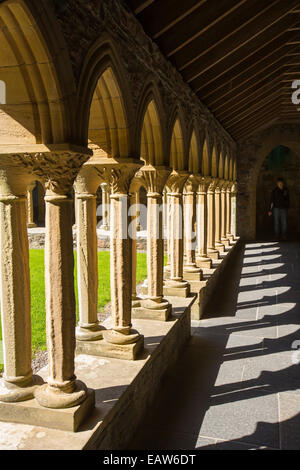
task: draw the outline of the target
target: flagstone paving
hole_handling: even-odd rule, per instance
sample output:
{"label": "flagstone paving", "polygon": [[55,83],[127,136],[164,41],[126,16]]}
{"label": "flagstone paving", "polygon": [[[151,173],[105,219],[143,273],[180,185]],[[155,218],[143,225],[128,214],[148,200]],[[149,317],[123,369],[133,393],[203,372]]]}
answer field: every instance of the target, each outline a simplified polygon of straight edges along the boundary
{"label": "flagstone paving", "polygon": [[213,300],[208,308],[204,319],[192,322],[192,337],[181,358],[163,381],[161,393],[149,411],[135,440],[130,445],[130,449],[266,449],[300,449],[300,247],[300,243],[249,243],[243,248],[234,265],[228,268],[225,282],[218,288]]}

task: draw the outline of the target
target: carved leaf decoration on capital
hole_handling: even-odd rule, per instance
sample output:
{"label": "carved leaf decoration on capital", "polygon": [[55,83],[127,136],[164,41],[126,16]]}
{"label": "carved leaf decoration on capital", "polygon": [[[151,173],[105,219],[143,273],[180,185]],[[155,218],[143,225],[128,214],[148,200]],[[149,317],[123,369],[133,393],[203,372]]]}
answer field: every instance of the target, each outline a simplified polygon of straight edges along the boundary
{"label": "carved leaf decoration on capital", "polygon": [[89,156],[82,154],[75,154],[66,152],[68,153],[46,153],[24,154],[18,154],[14,156],[16,163],[20,165],[38,178],[42,179],[45,184],[46,189],[58,194],[65,194],[71,191],[74,181],[83,163],[88,160]]}
{"label": "carved leaf decoration on capital", "polygon": [[146,189],[148,193],[157,193],[161,194],[163,190],[169,175],[170,171],[168,170],[155,170],[157,169],[149,170],[141,168],[136,174],[136,177],[141,180],[142,184]]}
{"label": "carved leaf decoration on capital", "polygon": [[111,168],[109,167],[97,168],[100,177],[104,179],[110,186],[111,194],[124,194],[128,195],[131,181],[135,174],[138,166],[134,165],[130,166],[124,165],[120,165],[120,167],[115,167]]}
{"label": "carved leaf decoration on capital", "polygon": [[195,192],[197,188],[198,184],[198,182],[197,178],[193,175],[191,175],[186,181],[184,187],[184,193],[188,193]]}
{"label": "carved leaf decoration on capital", "polygon": [[170,174],[166,183],[167,191],[170,193],[182,193],[184,185],[186,181],[189,176],[188,174],[184,174],[176,173],[176,172]]}

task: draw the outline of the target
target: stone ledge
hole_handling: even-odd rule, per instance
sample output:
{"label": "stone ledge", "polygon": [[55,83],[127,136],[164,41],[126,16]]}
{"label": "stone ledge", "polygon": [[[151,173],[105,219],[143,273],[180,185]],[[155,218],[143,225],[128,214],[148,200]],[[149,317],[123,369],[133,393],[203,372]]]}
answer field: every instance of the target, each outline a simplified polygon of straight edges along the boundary
{"label": "stone ledge", "polygon": [[[131,440],[142,421],[145,413],[160,389],[162,377],[176,361],[190,335],[191,327],[190,309],[195,299],[195,295],[187,298],[170,297],[166,300],[173,304],[172,316],[169,321],[133,320],[133,328],[139,331],[144,337],[145,350],[141,357],[134,361],[111,358],[105,358],[81,354],[75,357],[77,379],[84,381],[88,387],[95,390],[95,407],[91,414],[79,428],[76,433],[32,425],[9,423],[1,423],[0,430],[0,449],[61,449],[65,450],[96,449],[102,449],[113,450],[124,449]],[[46,367],[38,373],[45,379],[48,375]]]}
{"label": "stone ledge", "polygon": [[38,404],[36,400],[34,399],[16,403],[6,403],[0,402],[0,421],[21,423],[29,425],[33,425],[37,423],[41,426],[67,431],[75,432],[94,406],[95,400],[95,394],[93,390],[88,390],[87,397],[82,404],[70,408],[60,409],[46,408]]}
{"label": "stone ledge", "polygon": [[204,277],[203,281],[189,281],[191,288],[191,293],[196,295],[196,300],[193,305],[191,309],[191,318],[194,320],[200,320],[207,305],[207,304],[210,299],[223,272],[229,261],[239,245],[239,241],[237,238],[230,246],[226,247],[225,252],[220,254],[220,259],[213,261],[212,269],[207,269],[203,268],[203,273]]}

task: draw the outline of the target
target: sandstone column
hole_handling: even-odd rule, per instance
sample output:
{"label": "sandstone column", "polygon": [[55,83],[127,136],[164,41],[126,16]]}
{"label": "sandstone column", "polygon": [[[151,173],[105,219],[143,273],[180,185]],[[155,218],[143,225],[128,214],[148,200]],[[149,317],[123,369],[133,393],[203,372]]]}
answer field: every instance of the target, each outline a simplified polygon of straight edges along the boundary
{"label": "sandstone column", "polygon": [[12,162],[7,160],[7,168],[5,164],[6,159],[1,157],[0,180],[0,260],[1,265],[0,274],[1,315],[4,361],[4,372],[3,377],[0,381],[0,401],[9,402],[16,402],[33,398],[36,381],[32,376],[31,359],[31,326],[29,256],[27,230],[27,205],[26,188],[28,183],[21,171],[10,168]]}
{"label": "sandstone column", "polygon": [[161,167],[154,167],[149,165],[141,168],[137,175],[141,180],[147,191],[147,293],[146,298],[141,301],[140,308],[134,309],[134,313],[135,317],[151,318],[165,320],[167,319],[171,311],[171,306],[168,301],[163,299],[163,275],[164,253],[163,230],[162,197],[163,188],[170,172],[169,168]]}
{"label": "sandstone column", "polygon": [[231,233],[231,192],[232,182],[229,182],[226,189],[226,238],[230,240],[231,241],[233,240],[233,236]]}
{"label": "sandstone column", "polygon": [[167,187],[170,209],[169,243],[170,257],[170,277],[165,281],[164,294],[166,295],[189,296],[190,286],[183,278],[183,197],[182,193],[184,184],[190,174],[183,171],[173,171],[170,175],[167,182]]}
{"label": "sandstone column", "polygon": [[80,341],[90,341],[102,338],[102,333],[103,327],[100,326],[98,320],[98,268],[97,245],[97,238],[96,227],[97,223],[96,210],[96,187],[95,178],[92,170],[87,167],[83,166],[74,184],[76,200],[77,228],[77,275],[78,289],[79,321],[76,330],[76,339]]}
{"label": "sandstone column", "polygon": [[103,338],[108,343],[119,345],[125,345],[135,343],[142,340],[141,334],[131,329],[132,270],[132,240],[129,233],[129,226],[130,222],[129,207],[130,203],[129,196],[129,188],[131,180],[139,166],[137,163],[129,163],[111,164],[103,165],[99,172],[105,180],[110,186],[111,192],[111,216],[110,239],[110,248],[111,268],[110,272],[111,292],[112,318],[113,321],[112,328],[103,332]]}
{"label": "sandstone column", "polygon": [[132,240],[132,306],[134,306],[138,300],[136,288],[136,278],[137,256],[137,243],[136,239],[137,233],[137,205],[136,203],[137,199],[136,192],[133,192],[130,196],[131,217],[131,221],[130,225],[131,227],[131,231],[130,235]]}
{"label": "sandstone column", "polygon": [[196,261],[197,266],[204,268],[210,268],[212,263],[211,259],[208,257],[207,250],[207,228],[208,224],[207,209],[207,189],[210,182],[210,178],[206,177],[198,177],[197,201],[196,210],[197,214],[196,216],[197,230],[197,242],[198,246],[197,250]]}
{"label": "sandstone column", "polygon": [[202,280],[202,271],[196,264],[195,256],[196,234],[196,216],[195,191],[197,186],[197,182],[195,177],[192,174],[185,183],[183,196],[184,224],[184,231],[185,235],[184,239],[185,245],[185,254],[183,272],[186,280]]}
{"label": "sandstone column", "polygon": [[228,182],[226,182],[222,185],[221,190],[221,243],[225,246],[229,246],[229,241],[226,236],[227,218],[227,203],[226,190]]}
{"label": "sandstone column", "polygon": [[101,228],[104,230],[109,230],[110,228],[110,201],[109,188],[107,184],[108,183],[103,183],[99,186],[101,186],[102,194],[102,223]]}
{"label": "sandstone column", "polygon": [[27,227],[30,228],[36,227],[36,225],[34,222],[34,218],[33,199],[33,191],[36,185],[36,182],[34,181],[32,182],[31,182],[27,188]]}
{"label": "sandstone column", "polygon": [[212,259],[219,259],[219,253],[215,246],[215,189],[217,182],[216,178],[212,180],[208,188],[207,194],[208,214],[208,256]]}
{"label": "sandstone column", "polygon": [[237,188],[237,184],[238,183],[234,182],[231,192],[231,232],[233,236],[233,239],[235,239],[237,235],[236,228],[236,206]]}
{"label": "sandstone column", "polygon": [[45,155],[39,163],[46,176],[46,192],[45,196],[46,206],[45,266],[46,320],[49,376],[46,385],[39,388],[35,396],[40,405],[50,408],[67,408],[81,403],[86,397],[86,386],[81,382],[77,381],[74,372],[75,332],[75,319],[74,266],[72,228],[72,185],[81,165],[86,159],[86,155],[67,153]]}
{"label": "sandstone column", "polygon": [[221,189],[222,185],[224,182],[222,180],[217,183],[215,190],[215,246],[217,250],[221,253],[224,252],[225,248],[221,241],[221,228],[222,220],[221,199]]}

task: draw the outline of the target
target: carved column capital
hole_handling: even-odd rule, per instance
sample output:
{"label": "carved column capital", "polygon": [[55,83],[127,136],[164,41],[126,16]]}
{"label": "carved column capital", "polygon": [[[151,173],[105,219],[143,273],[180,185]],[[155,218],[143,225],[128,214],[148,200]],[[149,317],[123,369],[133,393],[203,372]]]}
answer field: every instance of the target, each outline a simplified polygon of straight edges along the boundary
{"label": "carved column capital", "polygon": [[237,181],[234,181],[231,188],[231,193],[233,194],[237,194]]}
{"label": "carved column capital", "polygon": [[207,192],[210,193],[214,193],[219,181],[217,178],[211,178],[211,180],[208,186],[208,188]]}
{"label": "carved column capital", "polygon": [[184,190],[183,191],[185,195],[191,195],[195,193],[197,189],[198,185],[198,179],[196,175],[190,175],[186,181],[184,186]]}
{"label": "carved column capital", "polygon": [[38,179],[40,179],[45,183],[45,187],[48,194],[53,196],[58,195],[70,195],[73,184],[80,168],[90,155],[71,151],[55,151],[51,152],[43,152],[18,154],[14,155],[14,160],[17,165],[23,168],[30,174]]}
{"label": "carved column capital", "polygon": [[197,176],[197,181],[198,185],[197,190],[197,194],[206,194],[209,186],[211,182],[211,177],[203,176],[199,176],[198,178]]}
{"label": "carved column capital", "polygon": [[151,165],[147,165],[140,168],[138,172],[136,173],[135,178],[139,181],[141,185],[145,187],[148,196],[158,195],[162,195],[163,190],[167,180],[170,174],[171,170],[170,168],[161,166],[155,167]]}
{"label": "carved column capital", "polygon": [[118,164],[104,165],[101,167],[97,165],[97,171],[99,175],[110,187],[111,193],[111,197],[118,195],[128,195],[131,181],[140,166],[138,163],[122,163]]}
{"label": "carved column capital", "polygon": [[184,185],[190,174],[190,173],[183,171],[177,171],[173,170],[171,174],[169,176],[166,183],[167,191],[168,195],[178,195],[182,194],[183,189]]}

